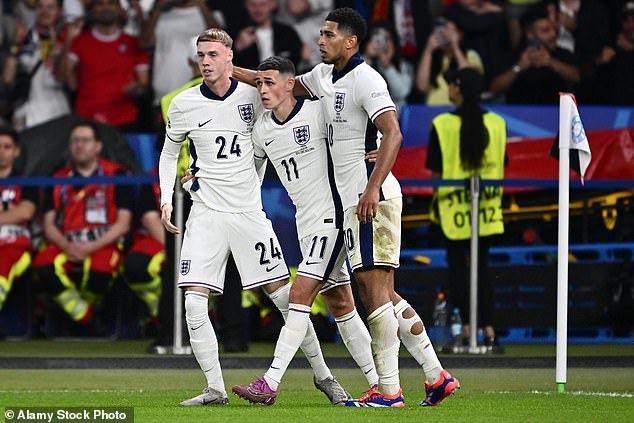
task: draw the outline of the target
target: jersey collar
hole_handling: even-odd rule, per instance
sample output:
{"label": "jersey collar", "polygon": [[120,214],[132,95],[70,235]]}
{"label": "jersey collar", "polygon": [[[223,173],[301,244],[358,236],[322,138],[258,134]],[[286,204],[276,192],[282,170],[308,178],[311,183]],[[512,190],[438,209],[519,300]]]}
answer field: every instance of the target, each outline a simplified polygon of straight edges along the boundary
{"label": "jersey collar", "polygon": [[332,73],[332,82],[333,84],[343,77],[357,66],[365,62],[364,60],[358,52],[350,58],[342,70],[339,73],[333,66]]}
{"label": "jersey collar", "polygon": [[238,83],[236,79],[230,77],[231,83],[230,87],[223,97],[217,95],[210,90],[203,81],[200,90],[202,95],[207,98],[213,100],[217,100],[222,101],[228,97],[236,90]]}
{"label": "jersey collar", "polygon": [[272,111],[271,113],[272,119],[275,123],[279,125],[283,125],[289,121],[300,111],[302,106],[304,102],[304,98],[299,98],[298,97],[297,102],[289,114],[287,118],[283,121],[279,121],[278,119]]}

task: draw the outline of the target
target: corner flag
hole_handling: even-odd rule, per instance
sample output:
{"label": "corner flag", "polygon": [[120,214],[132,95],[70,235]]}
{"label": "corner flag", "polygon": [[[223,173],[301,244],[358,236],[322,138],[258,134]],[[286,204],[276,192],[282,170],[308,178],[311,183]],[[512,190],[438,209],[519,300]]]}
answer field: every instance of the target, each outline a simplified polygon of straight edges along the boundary
{"label": "corner flag", "polygon": [[591,161],[591,152],[588,140],[577,108],[576,100],[573,94],[565,93],[560,93],[560,122],[559,149],[572,149],[577,150],[579,162],[579,172],[582,183],[586,171]]}

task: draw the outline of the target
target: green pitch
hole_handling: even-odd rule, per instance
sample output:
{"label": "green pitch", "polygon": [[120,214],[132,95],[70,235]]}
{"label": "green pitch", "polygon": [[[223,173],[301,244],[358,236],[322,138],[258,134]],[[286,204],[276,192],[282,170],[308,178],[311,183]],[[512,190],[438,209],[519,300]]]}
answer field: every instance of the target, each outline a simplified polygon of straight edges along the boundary
{"label": "green pitch", "polygon": [[[398,422],[407,420],[461,422],[634,422],[634,368],[622,369],[569,369],[567,394],[555,394],[554,369],[449,369],[461,380],[463,388],[454,396],[449,398],[438,407],[424,408],[417,406],[422,398],[421,372],[416,369],[401,370],[401,377],[407,405],[404,409],[356,409],[330,406],[324,395],[313,387],[311,370],[293,369],[288,371],[277,403],[271,407],[252,405],[232,395],[228,406],[188,408],[178,407],[178,401],[198,394],[204,385],[203,374],[195,370],[0,370],[0,406],[103,407],[134,407],[135,422],[311,422]],[[332,369],[339,380],[355,397],[365,388],[365,381],[358,369]],[[224,372],[226,387],[251,381],[264,369],[230,370]]]}

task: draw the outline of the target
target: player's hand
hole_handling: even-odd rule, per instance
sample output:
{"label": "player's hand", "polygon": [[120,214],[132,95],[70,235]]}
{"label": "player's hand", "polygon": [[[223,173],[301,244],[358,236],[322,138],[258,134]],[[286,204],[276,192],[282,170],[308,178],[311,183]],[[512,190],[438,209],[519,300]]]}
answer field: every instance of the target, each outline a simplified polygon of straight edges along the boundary
{"label": "player's hand", "polygon": [[161,206],[161,221],[164,226],[168,232],[175,234],[180,234],[180,229],[171,223],[172,205],[166,203]]}
{"label": "player's hand", "polygon": [[378,149],[376,149],[366,153],[365,158],[368,162],[370,162],[374,163],[377,161],[378,153]]}
{"label": "player's hand", "polygon": [[378,210],[379,196],[379,191],[380,190],[368,187],[365,191],[361,196],[358,203],[355,213],[358,219],[362,223],[367,223],[371,222],[373,218],[375,218]]}
{"label": "player's hand", "polygon": [[191,169],[187,169],[185,174],[181,179],[180,181],[182,185],[183,190],[187,192],[191,192],[191,188],[193,184],[197,179],[191,172]]}

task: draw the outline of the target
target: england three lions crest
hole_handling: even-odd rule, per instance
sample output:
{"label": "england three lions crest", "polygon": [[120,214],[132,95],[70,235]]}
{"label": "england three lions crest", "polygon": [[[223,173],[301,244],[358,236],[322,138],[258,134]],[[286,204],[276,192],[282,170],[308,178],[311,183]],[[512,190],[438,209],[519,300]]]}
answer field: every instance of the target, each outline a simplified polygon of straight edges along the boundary
{"label": "england three lions crest", "polygon": [[180,269],[180,274],[184,276],[188,274],[190,270],[191,266],[191,260],[181,260]]}
{"label": "england three lions crest", "polygon": [[308,125],[303,125],[305,126],[295,127],[293,129],[293,133],[295,142],[300,145],[305,145],[310,139],[310,130]]}
{"label": "england three lions crest", "polygon": [[239,114],[242,120],[247,123],[251,123],[253,121],[254,113],[254,108],[253,104],[243,104],[245,105],[240,105],[236,106],[238,107]]}
{"label": "england three lions crest", "polygon": [[344,107],[345,93],[337,92],[335,93],[334,104],[334,108],[336,112],[340,112],[342,111]]}

